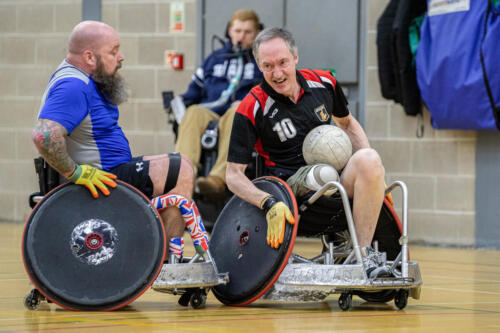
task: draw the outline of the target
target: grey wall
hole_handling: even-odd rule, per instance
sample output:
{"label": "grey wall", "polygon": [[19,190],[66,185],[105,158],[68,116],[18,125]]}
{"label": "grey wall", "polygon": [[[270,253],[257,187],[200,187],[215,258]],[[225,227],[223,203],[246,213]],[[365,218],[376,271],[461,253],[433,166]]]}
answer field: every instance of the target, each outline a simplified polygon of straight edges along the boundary
{"label": "grey wall", "polygon": [[484,131],[478,132],[476,150],[476,183],[475,187],[476,199],[476,220],[475,229],[476,245],[482,247],[490,247],[500,249],[500,149],[500,133]]}

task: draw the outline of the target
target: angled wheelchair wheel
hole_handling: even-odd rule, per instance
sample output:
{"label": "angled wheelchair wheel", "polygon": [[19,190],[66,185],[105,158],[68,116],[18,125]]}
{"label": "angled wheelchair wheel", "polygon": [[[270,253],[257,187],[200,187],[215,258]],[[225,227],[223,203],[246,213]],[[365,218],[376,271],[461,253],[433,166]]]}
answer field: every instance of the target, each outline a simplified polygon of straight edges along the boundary
{"label": "angled wheelchair wheel", "polygon": [[117,180],[117,186],[109,196],[102,195],[97,199],[92,198],[88,190],[82,186],[67,183],[58,187],[46,195],[33,210],[26,224],[23,236],[22,251],[25,267],[29,277],[39,292],[48,300],[68,309],[77,310],[113,310],[127,305],[147,290],[162,267],[165,250],[165,235],[161,219],[147,197],[132,186]]}
{"label": "angled wheelchair wheel", "polygon": [[274,177],[261,177],[252,182],[259,188],[274,195],[277,199],[288,205],[294,215],[296,223],[292,225],[286,222],[284,242],[277,250],[267,245],[267,222],[263,211],[236,196],[232,197],[221,213],[215,224],[210,242],[209,249],[220,273],[229,272],[229,284],[215,286],[212,290],[217,299],[227,305],[244,305],[249,304],[261,297],[275,282],[286,265],[291,254],[298,228],[298,211],[294,195],[288,185],[283,181]]}
{"label": "angled wheelchair wheel", "polygon": [[400,220],[392,205],[391,205],[387,199],[384,199],[384,203],[381,210],[374,235],[373,239],[377,241],[378,243],[379,250],[386,252],[388,260],[394,260],[401,250],[401,246],[399,243],[402,231],[402,225]]}

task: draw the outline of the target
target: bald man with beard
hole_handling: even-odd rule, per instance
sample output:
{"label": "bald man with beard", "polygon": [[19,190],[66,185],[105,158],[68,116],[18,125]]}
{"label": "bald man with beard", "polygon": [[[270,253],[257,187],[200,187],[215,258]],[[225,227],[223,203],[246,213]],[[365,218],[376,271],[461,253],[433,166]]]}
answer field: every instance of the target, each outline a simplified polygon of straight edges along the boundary
{"label": "bald man with beard", "polygon": [[[68,53],[51,78],[43,96],[37,123],[32,135],[33,142],[41,155],[53,168],[70,181],[87,187],[94,198],[98,198],[98,188],[105,196],[110,194],[108,187],[112,188],[116,187],[115,179],[119,179],[134,186],[150,198],[167,193],[175,193],[191,200],[194,177],[192,165],[185,156],[177,154],[132,157],[129,143],[118,123],[119,115],[118,105],[126,101],[128,96],[124,80],[118,73],[125,58],[120,50],[120,40],[116,31],[105,23],[93,21],[84,21],[75,26],[70,36]],[[161,212],[165,226],[167,240],[178,239],[183,235],[185,224],[178,207],[171,207]]]}

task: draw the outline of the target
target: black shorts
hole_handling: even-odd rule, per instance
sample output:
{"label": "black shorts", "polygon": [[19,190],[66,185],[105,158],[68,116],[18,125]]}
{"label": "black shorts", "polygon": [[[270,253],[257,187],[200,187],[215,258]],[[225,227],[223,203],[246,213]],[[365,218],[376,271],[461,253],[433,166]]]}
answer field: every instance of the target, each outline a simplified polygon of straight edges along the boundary
{"label": "black shorts", "polygon": [[150,161],[146,160],[143,160],[143,155],[138,157],[134,157],[130,162],[119,165],[111,169],[110,172],[116,175],[118,179],[123,181],[133,186],[139,190],[147,196],[147,197],[152,198],[153,194],[153,184],[151,179],[149,175],[149,169]]}

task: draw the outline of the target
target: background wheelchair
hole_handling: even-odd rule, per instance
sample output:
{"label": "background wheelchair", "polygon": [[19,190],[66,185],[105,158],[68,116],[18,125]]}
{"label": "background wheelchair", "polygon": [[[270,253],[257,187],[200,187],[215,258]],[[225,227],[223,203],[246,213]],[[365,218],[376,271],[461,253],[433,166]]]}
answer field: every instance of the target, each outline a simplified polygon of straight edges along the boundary
{"label": "background wheelchair", "polygon": [[[218,138],[219,134],[218,125],[218,120],[213,120],[208,124],[200,141],[201,148],[201,154],[197,177],[207,177],[210,171],[216,162],[218,151]],[[223,200],[214,201],[204,196],[195,189],[193,196],[202,217],[207,230],[211,231],[216,220],[227,202],[233,194],[226,188],[225,194]],[[170,124],[177,140],[178,132],[178,124],[171,107],[171,102],[174,97],[173,91],[162,91],[163,106],[168,118],[168,124]],[[256,152],[253,153],[254,159],[247,167],[246,174],[249,179],[253,179],[264,173],[264,163],[258,156]],[[188,102],[186,106],[190,106]]]}

